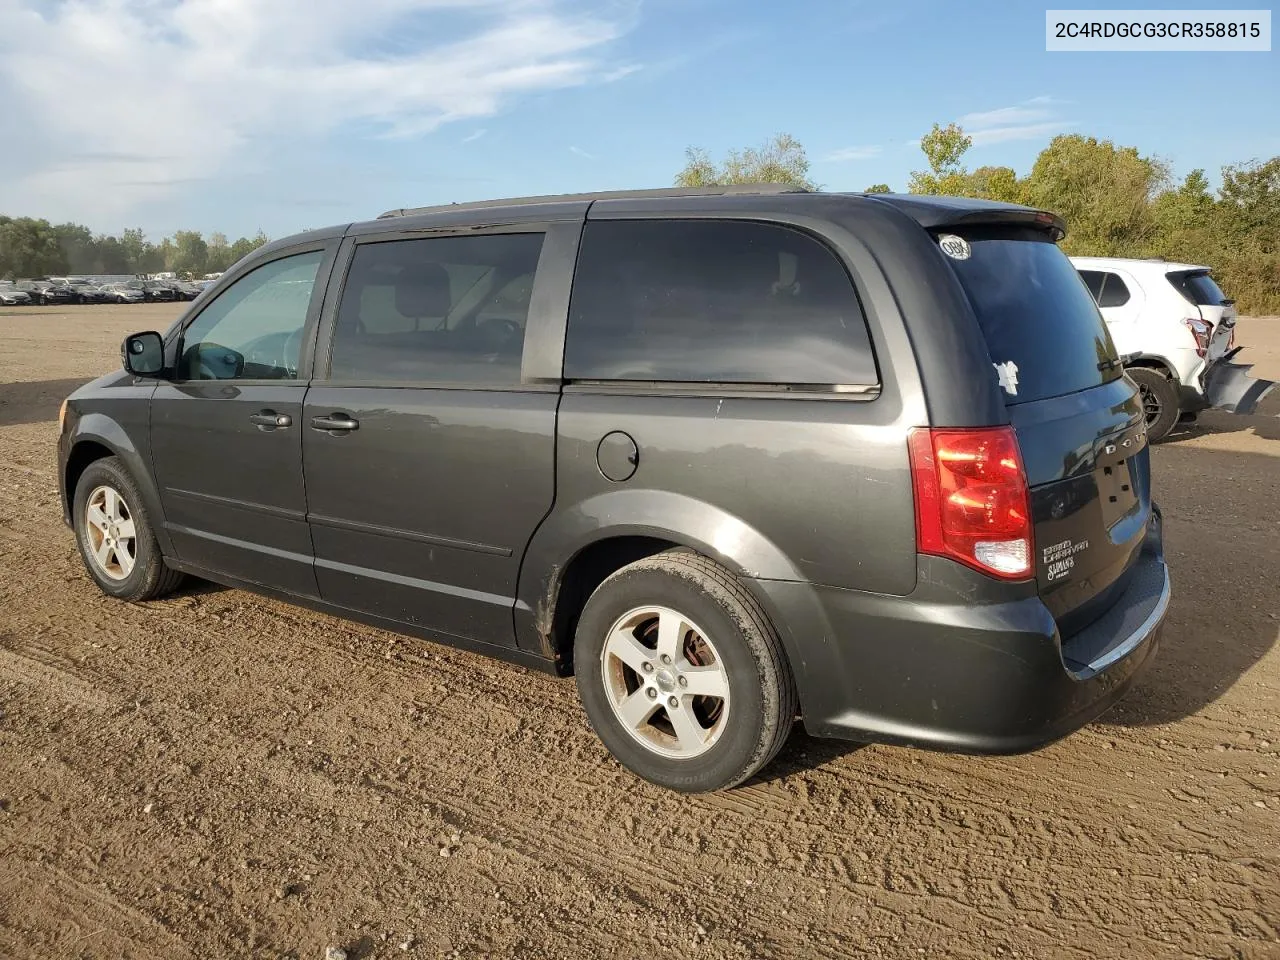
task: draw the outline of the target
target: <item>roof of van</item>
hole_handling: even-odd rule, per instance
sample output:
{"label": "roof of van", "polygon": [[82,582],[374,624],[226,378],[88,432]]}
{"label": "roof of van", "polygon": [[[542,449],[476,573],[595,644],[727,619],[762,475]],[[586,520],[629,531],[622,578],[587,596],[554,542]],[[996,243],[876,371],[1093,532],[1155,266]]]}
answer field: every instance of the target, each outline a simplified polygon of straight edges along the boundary
{"label": "roof of van", "polygon": [[378,219],[461,212],[494,208],[516,208],[539,204],[561,204],[623,199],[656,201],[686,197],[746,197],[789,194],[810,194],[823,197],[859,197],[892,205],[911,217],[927,229],[998,222],[1021,221],[1055,230],[1059,240],[1065,233],[1065,223],[1058,215],[1024,206],[975,198],[882,193],[823,193],[785,184],[746,184],[688,188],[666,188],[522,197],[389,210],[380,215]]}

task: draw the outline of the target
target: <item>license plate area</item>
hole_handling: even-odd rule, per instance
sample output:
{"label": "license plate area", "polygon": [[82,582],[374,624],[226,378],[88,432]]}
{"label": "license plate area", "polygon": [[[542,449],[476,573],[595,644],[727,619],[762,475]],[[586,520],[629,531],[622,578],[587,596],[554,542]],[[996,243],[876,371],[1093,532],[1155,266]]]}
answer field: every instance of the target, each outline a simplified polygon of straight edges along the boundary
{"label": "license plate area", "polygon": [[1123,459],[1099,468],[1095,475],[1099,492],[1099,498],[1103,519],[1108,530],[1125,517],[1137,506],[1138,501],[1131,459]]}

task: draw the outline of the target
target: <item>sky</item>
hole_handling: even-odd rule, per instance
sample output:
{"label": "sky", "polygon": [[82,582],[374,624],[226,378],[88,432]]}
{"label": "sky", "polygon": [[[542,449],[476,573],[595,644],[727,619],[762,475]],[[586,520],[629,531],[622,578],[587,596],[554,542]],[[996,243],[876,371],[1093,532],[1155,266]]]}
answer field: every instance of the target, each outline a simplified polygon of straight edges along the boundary
{"label": "sky", "polygon": [[959,121],[974,138],[967,165],[1008,164],[1022,174],[1058,132],[1094,135],[1164,158],[1178,175],[1203,167],[1214,181],[1222,165],[1280,154],[1280,53],[1046,53],[1043,5],[1015,2],[796,0],[786,4],[733,0],[97,0],[0,0],[0,213],[79,222],[106,233],[140,225],[154,240],[180,229],[275,237],[328,224],[368,219],[389,208],[509,196],[670,185],[689,147],[704,147],[715,157],[786,131],[805,145],[815,180],[828,190],[858,190],[881,181],[900,191],[923,160],[916,141],[936,122]]}

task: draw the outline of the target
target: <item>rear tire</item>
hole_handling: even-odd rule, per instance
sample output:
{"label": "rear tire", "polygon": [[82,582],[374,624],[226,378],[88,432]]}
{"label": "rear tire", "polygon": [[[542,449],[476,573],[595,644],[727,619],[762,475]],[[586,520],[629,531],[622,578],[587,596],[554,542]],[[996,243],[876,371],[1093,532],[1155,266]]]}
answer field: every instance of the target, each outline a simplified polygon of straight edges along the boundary
{"label": "rear tire", "polygon": [[1180,404],[1177,386],[1169,377],[1159,370],[1145,367],[1129,368],[1126,372],[1138,387],[1143,405],[1149,442],[1157,442],[1165,438],[1178,422],[1180,414]]}
{"label": "rear tire", "polygon": [[694,793],[730,788],[751,777],[774,757],[787,738],[796,716],[798,702],[793,676],[777,633],[753,595],[727,570],[707,558],[686,551],[670,551],[634,562],[607,578],[588,599],[577,626],[574,650],[576,682],[591,725],[607,748],[626,767],[647,781],[681,792]]}
{"label": "rear tire", "polygon": [[139,488],[118,457],[107,457],[94,462],[85,469],[77,484],[73,501],[73,523],[82,558],[87,571],[104,593],[122,600],[138,602],[157,598],[175,590],[184,579],[183,574],[165,567]]}

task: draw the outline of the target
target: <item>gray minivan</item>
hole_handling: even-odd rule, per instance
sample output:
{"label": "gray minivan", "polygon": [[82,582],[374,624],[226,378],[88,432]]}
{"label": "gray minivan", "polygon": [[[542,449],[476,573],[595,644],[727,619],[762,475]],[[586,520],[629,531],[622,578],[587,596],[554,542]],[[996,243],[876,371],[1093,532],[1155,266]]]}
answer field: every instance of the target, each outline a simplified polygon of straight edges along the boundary
{"label": "gray minivan", "polygon": [[1024,207],[955,198],[817,193],[761,186],[544,197],[409,210],[272,242],[228,270],[167,332],[128,336],[121,370],[76,390],[63,407],[59,453],[63,505],[90,574],[106,593],[133,602],[161,596],[190,574],[575,677],[589,720],[613,755],[642,777],[681,791],[713,790],[742,782],[774,757],[798,716],[810,734],[972,752],[1027,751],[1071,732],[1113,704],[1154,651],[1170,594],[1141,406],[1090,294],[1056,243],[1065,228],[1056,216]]}

